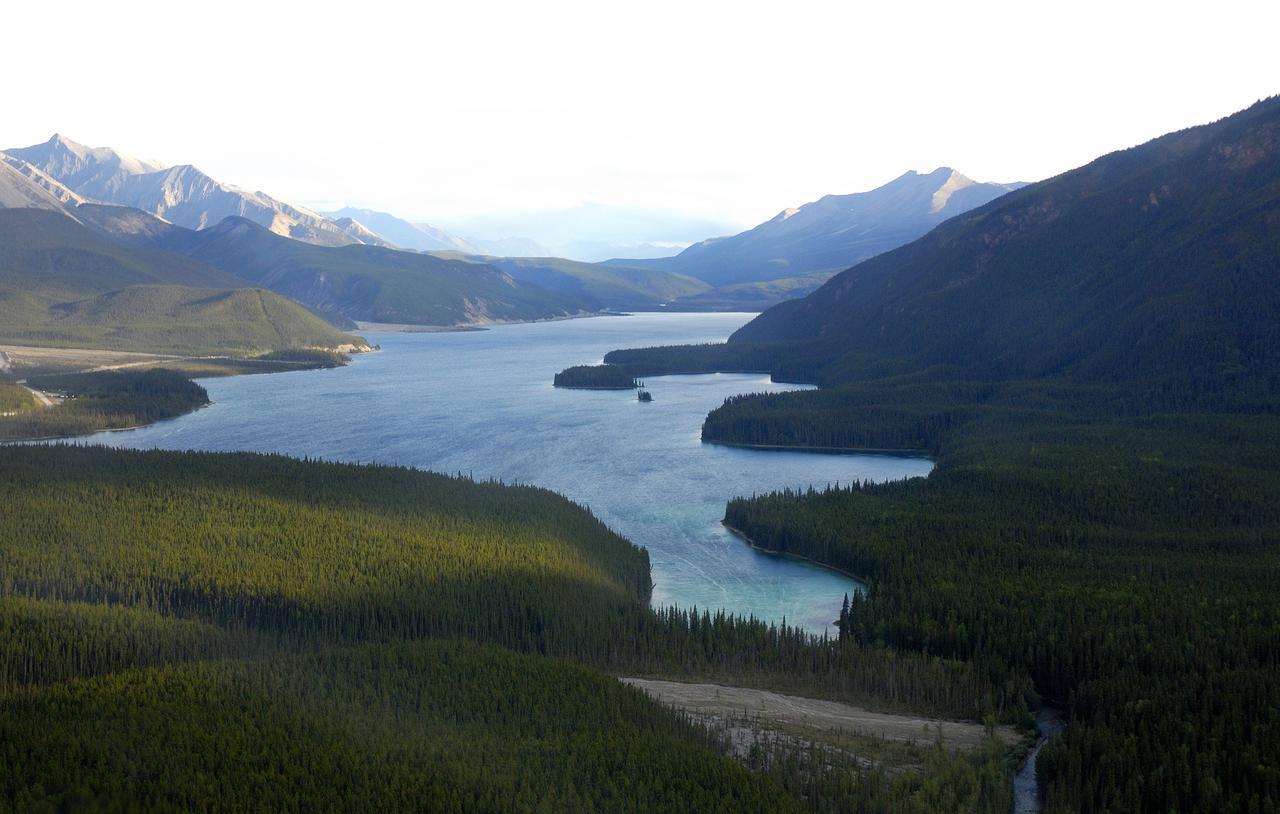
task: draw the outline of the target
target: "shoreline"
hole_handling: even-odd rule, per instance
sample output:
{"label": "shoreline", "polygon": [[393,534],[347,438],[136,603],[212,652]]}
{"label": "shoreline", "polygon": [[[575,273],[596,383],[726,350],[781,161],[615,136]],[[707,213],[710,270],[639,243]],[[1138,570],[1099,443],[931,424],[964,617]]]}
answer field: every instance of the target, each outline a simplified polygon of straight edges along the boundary
{"label": "shoreline", "polygon": [[214,405],[214,401],[210,400],[188,411],[175,416],[127,426],[96,429],[89,432],[76,434],[43,436],[30,438],[0,439],[0,446],[66,441],[68,442],[92,437],[104,433],[126,432],[140,429],[179,419]]}
{"label": "shoreline", "polygon": [[560,385],[553,383],[553,387],[558,389],[575,390],[604,391],[614,391],[616,392],[639,389],[637,385],[612,387],[604,386],[582,386]]}
{"label": "shoreline", "polygon": [[932,455],[926,451],[909,449],[874,448],[783,445],[759,444],[728,441],[702,438],[702,443],[735,448],[769,451],[788,451],[823,454],[856,455],[891,457],[920,458],[936,462]]}
{"label": "shoreline", "polygon": [[855,582],[864,592],[869,586],[869,582],[864,578],[836,566],[827,564],[806,556],[789,552],[773,550],[760,546],[748,535],[743,531],[733,526],[725,520],[721,520],[720,524],[733,535],[741,540],[754,550],[766,554],[801,561],[847,577]]}

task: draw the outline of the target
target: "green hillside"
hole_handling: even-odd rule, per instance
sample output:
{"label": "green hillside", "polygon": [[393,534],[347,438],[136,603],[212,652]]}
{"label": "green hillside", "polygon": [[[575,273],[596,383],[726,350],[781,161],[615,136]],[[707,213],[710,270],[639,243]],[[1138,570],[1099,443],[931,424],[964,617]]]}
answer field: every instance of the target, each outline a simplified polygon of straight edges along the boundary
{"label": "green hillside", "polygon": [[842,615],[842,640],[961,660],[998,684],[1029,679],[1045,702],[1063,707],[1069,726],[1039,757],[1047,811],[1266,811],[1280,805],[1280,565],[1274,543],[1280,534],[1280,276],[1280,98],[1272,98],[1217,123],[1174,133],[1016,192],[947,222],[922,239],[847,270],[805,299],[776,306],[735,334],[726,345],[613,351],[605,361],[642,374],[764,365],[777,379],[817,381],[822,390],[732,398],[705,419],[704,440],[752,445],[916,450],[937,455],[937,466],[926,480],[735,499],[726,518],[763,547],[831,564],[868,577],[871,590]]}
{"label": "green hillside", "polygon": [[789,630],[726,617],[650,610],[648,555],[569,501],[542,489],[471,481],[398,468],[304,462],[279,456],[122,451],[103,448],[0,446],[0,467],[9,483],[0,535],[0,806],[19,810],[116,808],[175,811],[229,808],[475,811],[930,811],[942,809],[1002,812],[1008,809],[1008,766],[999,750],[966,756],[930,749],[929,774],[878,770],[784,745],[760,745],[756,772],[720,754],[727,736],[676,714],[598,670],[670,674],[686,671],[778,681],[835,678],[827,664],[844,662],[840,683],[809,684],[832,693],[891,683],[902,702],[921,708],[966,709],[990,690],[978,676],[943,660],[840,648]]}
{"label": "green hillside", "polygon": [[199,355],[218,354],[240,355],[300,347],[337,347],[358,341],[295,304],[267,290],[246,288],[212,290],[156,285],[131,287],[90,298],[48,306],[45,318],[24,322],[5,313],[3,339],[17,344],[89,347]]}
{"label": "green hillside", "polygon": [[532,320],[566,316],[585,309],[570,297],[520,283],[508,275],[489,266],[428,255],[361,245],[321,247],[281,237],[243,218],[228,218],[218,225],[198,232],[178,231],[163,237],[160,245],[229,272],[254,285],[264,287],[317,309],[361,321],[449,326],[498,321]]}
{"label": "green hillside", "polygon": [[244,288],[245,281],[200,262],[168,252],[118,245],[60,213],[21,209],[0,211],[0,341],[28,345],[100,348],[186,354],[244,354],[303,347],[335,347],[361,341],[334,328],[300,306],[268,291]]}

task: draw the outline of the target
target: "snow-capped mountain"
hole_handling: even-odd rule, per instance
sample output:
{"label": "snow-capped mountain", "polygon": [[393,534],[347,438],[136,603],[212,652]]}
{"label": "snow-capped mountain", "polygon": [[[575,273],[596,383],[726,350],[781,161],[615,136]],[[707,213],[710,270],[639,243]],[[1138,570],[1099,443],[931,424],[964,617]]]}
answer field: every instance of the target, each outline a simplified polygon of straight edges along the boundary
{"label": "snow-capped mountain", "polygon": [[91,148],[56,134],[46,142],[28,147],[7,150],[8,155],[21,160],[88,200],[138,208],[186,228],[199,229],[216,224],[227,216],[241,216],[260,224],[277,234],[320,245],[338,245],[366,242],[330,219],[309,210],[282,202],[262,192],[246,190],[215,180],[190,164],[169,167],[127,156],[108,148]]}
{"label": "snow-capped mountain", "polygon": [[79,195],[51,177],[18,158],[0,152],[0,209],[15,208],[34,208],[65,211],[68,206],[73,207],[84,201]]}

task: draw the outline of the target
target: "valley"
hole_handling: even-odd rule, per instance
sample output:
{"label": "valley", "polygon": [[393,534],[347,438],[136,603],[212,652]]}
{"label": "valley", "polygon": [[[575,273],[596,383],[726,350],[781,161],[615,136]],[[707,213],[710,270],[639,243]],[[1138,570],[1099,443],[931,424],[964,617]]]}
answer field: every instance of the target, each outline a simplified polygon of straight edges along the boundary
{"label": "valley", "polygon": [[340,812],[458,814],[1280,814],[1280,107],[1273,53],[1280,6],[1224,0],[1212,10],[1108,4],[796,4],[386,3],[325,10],[231,0],[217,5],[13,1],[0,65],[13,84],[0,145],[0,814]]}
{"label": "valley", "polygon": [[594,359],[616,343],[643,338],[660,341],[720,340],[750,317],[742,314],[654,314],[503,326],[484,331],[437,333],[364,333],[383,348],[339,369],[200,380],[215,405],[173,421],[89,440],[142,449],[249,450],[331,460],[394,464],[548,487],[588,506],[609,525],[648,549],[654,576],[653,606],[724,608],[773,622],[786,621],[817,633],[830,632],[843,595],[857,589],[850,580],[821,568],[752,551],[720,525],[726,501],[733,496],[789,486],[794,488],[926,474],[932,466],[928,459],[755,452],[701,444],[696,431],[706,412],[734,393],[791,388],[757,376],[676,377],[645,382],[655,397],[652,411],[643,410],[631,392],[575,391],[551,388],[549,377],[567,358]]}

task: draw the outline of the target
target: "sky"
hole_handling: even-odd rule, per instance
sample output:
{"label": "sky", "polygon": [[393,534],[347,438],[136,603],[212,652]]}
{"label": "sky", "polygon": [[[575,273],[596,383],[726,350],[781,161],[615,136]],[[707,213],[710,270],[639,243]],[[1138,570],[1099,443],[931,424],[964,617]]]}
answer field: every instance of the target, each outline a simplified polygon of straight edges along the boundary
{"label": "sky", "polygon": [[81,142],[169,163],[193,163],[216,178],[306,205],[358,205],[445,223],[484,213],[559,209],[591,204],[675,211],[744,227],[824,194],[868,190],[910,169],[926,171],[945,164],[983,181],[1039,180],[1167,132],[1222,117],[1280,90],[1280,2],[1065,2],[697,2],[577,0],[430,2],[100,2],[7,0],[0,66],[11,85],[0,129],[0,148],[44,141],[55,131]]}

